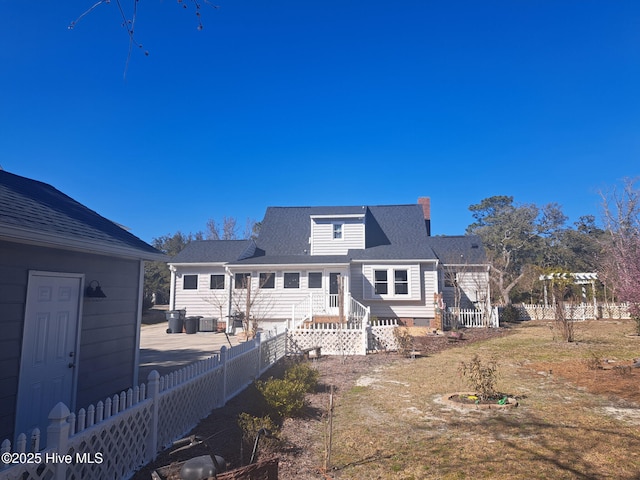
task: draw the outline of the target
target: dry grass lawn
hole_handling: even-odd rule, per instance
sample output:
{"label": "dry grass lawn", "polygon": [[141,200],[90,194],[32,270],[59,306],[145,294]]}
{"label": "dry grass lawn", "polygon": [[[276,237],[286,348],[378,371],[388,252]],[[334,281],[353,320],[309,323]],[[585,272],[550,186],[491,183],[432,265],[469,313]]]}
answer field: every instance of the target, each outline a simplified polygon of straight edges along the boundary
{"label": "dry grass lawn", "polygon": [[[640,479],[640,369],[613,368],[629,364],[640,355],[640,339],[624,335],[633,331],[633,322],[600,320],[576,323],[576,343],[563,343],[552,322],[534,321],[513,326],[513,334],[484,342],[459,346],[425,358],[402,359],[360,378],[356,386],[339,397],[335,410],[331,477],[342,479],[537,479]],[[499,410],[461,409],[440,401],[444,394],[468,389],[457,371],[460,361],[469,361],[476,352],[482,359],[496,358],[499,364],[498,390],[518,397],[519,408]],[[608,369],[593,369],[596,360]]]}

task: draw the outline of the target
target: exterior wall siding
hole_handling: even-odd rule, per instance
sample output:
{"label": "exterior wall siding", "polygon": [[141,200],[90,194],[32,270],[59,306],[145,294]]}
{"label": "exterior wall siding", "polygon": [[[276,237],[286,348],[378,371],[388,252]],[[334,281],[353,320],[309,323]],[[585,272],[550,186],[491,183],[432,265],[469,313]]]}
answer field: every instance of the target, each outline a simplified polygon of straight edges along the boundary
{"label": "exterior wall siding", "polygon": [[[489,278],[488,273],[485,268],[479,267],[463,266],[460,271],[456,273],[456,279],[461,290],[460,308],[475,308],[476,304],[484,300],[487,294]],[[455,307],[455,287],[444,287],[444,278],[441,281],[442,285],[443,299],[448,307]],[[444,271],[440,275],[444,277]]]}
{"label": "exterior wall siding", "polygon": [[[283,320],[291,318],[292,307],[301,303],[312,293],[329,293],[329,272],[340,272],[347,277],[349,273],[342,268],[326,269],[321,265],[318,269],[312,268],[280,270],[274,272],[270,269],[258,270],[237,268],[233,273],[252,273],[252,314],[260,320],[265,319],[274,319]],[[211,274],[222,274],[225,270],[221,267],[190,267],[176,266],[175,309],[187,308],[186,316],[213,316],[226,322],[229,309],[229,298],[231,298],[231,312],[245,310],[246,300],[246,289],[234,289],[233,277],[225,276],[225,290],[211,290],[209,280]],[[275,273],[275,284],[273,289],[267,288],[258,288],[259,274],[262,273]],[[299,288],[284,288],[284,272],[294,272],[300,274]],[[308,288],[308,276],[309,272],[323,272],[322,288]],[[183,275],[198,275],[198,290],[184,290],[183,285]]]}
{"label": "exterior wall siding", "polygon": [[139,276],[139,261],[91,255],[0,241],[0,327],[4,333],[0,337],[0,399],[0,438],[11,438],[13,434],[25,308],[29,270],[85,274],[85,287],[91,280],[98,280],[107,297],[103,299],[83,299],[80,338],[80,350],[77,354],[78,362],[76,407],[80,408],[132,385],[135,359]]}
{"label": "exterior wall siding", "polygon": [[[222,266],[210,266],[184,267],[180,266],[176,268],[175,290],[174,294],[175,302],[175,309],[179,310],[186,309],[187,316],[211,316],[226,321],[226,315],[228,315],[229,277]],[[225,275],[225,289],[210,289],[210,275]],[[184,275],[198,275],[198,290],[184,289]]]}
{"label": "exterior wall siding", "polygon": [[[371,315],[379,317],[416,318],[434,318],[435,314],[433,303],[433,293],[437,291],[437,273],[432,263],[423,263],[412,269],[412,281],[419,291],[419,298],[410,300],[386,299],[369,299],[366,290],[370,287],[370,282],[366,277],[365,272],[372,271],[372,265],[362,264],[353,264],[351,268],[351,293],[356,300],[371,308]],[[399,264],[389,265],[389,268],[407,268]]]}
{"label": "exterior wall siding", "polygon": [[[365,231],[363,219],[337,219],[312,219],[311,234],[311,255],[345,255],[349,249],[365,249]],[[342,239],[333,239],[333,227],[334,223],[339,223],[343,224],[342,231]]]}

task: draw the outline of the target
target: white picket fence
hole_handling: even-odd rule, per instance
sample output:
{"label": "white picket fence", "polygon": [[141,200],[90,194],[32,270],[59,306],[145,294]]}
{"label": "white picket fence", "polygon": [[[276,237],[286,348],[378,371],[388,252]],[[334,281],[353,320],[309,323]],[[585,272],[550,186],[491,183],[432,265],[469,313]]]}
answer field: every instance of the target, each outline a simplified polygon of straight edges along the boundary
{"label": "white picket fence", "polygon": [[[575,320],[586,320],[602,318],[621,319],[629,319],[628,304],[624,303],[612,304],[600,304],[596,305],[589,303],[573,304],[567,303],[564,307],[565,318]],[[551,305],[537,304],[521,304],[513,306],[518,310],[518,320],[554,320],[556,313],[555,306]]]}
{"label": "white picket fence", "polygon": [[494,315],[486,316],[483,310],[469,309],[463,309],[448,307],[446,311],[443,314],[443,327],[446,329],[454,328],[455,326],[469,328],[492,327],[498,327],[499,325],[498,317]]}
{"label": "white picket fence", "polygon": [[0,480],[98,480],[109,479],[118,480],[130,478],[136,470],[153,460],[159,452],[187,433],[214,409],[221,407],[286,354],[286,332],[278,335],[258,335],[255,340],[228,349],[222,347],[219,355],[195,363],[162,377],[155,371],[151,372],[146,383],[72,414],[62,402],[56,405],[49,416],[50,422],[46,429],[46,449],[40,450],[41,432],[36,428],[30,435],[20,434],[14,447],[8,439],[0,445],[3,461],[0,465]]}

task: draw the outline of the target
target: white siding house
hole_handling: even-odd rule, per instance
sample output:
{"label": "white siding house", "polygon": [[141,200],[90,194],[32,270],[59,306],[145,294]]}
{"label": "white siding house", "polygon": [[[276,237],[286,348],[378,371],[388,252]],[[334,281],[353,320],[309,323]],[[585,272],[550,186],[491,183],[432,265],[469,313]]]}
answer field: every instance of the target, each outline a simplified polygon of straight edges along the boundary
{"label": "white siding house", "polygon": [[[338,318],[357,320],[356,311],[372,317],[397,319],[409,325],[429,325],[435,316],[434,295],[446,291],[443,259],[451,255],[458,259],[462,255],[478,263],[483,263],[483,253],[476,237],[430,237],[428,211],[422,202],[414,205],[402,205],[351,207],[269,207],[262,222],[258,238],[254,240],[193,242],[169,262],[172,270],[171,309],[187,309],[187,315],[214,316],[227,323],[236,313],[249,311],[251,317],[261,325],[295,326],[301,322],[320,322]],[[477,287],[484,282],[483,288],[489,288],[486,271],[477,277],[465,277],[465,288]],[[476,293],[468,293],[476,299]]]}

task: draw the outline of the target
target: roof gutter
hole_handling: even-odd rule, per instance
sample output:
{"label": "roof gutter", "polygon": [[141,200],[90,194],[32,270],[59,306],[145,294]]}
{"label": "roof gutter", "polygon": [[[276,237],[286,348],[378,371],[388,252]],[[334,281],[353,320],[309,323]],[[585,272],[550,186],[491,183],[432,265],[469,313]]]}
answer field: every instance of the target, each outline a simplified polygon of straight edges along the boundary
{"label": "roof gutter", "polygon": [[43,247],[70,250],[85,253],[120,257],[151,261],[168,261],[168,256],[160,252],[156,253],[150,252],[132,247],[128,247],[116,245],[111,245],[84,239],[79,240],[56,234],[35,232],[28,230],[12,227],[7,228],[5,225],[0,234],[0,240],[4,240],[9,242],[26,244]]}

